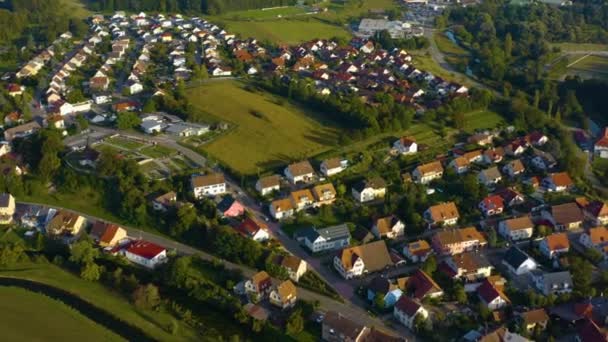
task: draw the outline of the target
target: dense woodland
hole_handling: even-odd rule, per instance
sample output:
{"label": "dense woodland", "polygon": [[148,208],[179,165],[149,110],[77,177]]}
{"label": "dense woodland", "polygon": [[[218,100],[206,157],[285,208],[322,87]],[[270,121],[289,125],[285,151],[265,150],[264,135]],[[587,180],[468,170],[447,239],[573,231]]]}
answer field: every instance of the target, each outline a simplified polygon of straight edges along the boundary
{"label": "dense woodland", "polygon": [[110,11],[120,10],[137,11],[183,12],[188,13],[203,13],[212,15],[234,10],[241,10],[270,7],[293,5],[297,1],[293,0],[90,0],[89,5],[93,10]]}

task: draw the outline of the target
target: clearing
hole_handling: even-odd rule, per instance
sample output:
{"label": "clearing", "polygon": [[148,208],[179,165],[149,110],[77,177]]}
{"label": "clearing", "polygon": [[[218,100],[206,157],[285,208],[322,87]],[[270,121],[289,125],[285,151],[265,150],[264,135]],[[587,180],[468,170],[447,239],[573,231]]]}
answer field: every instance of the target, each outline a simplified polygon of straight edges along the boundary
{"label": "clearing", "polygon": [[465,114],[465,122],[463,132],[471,133],[479,129],[491,129],[499,126],[505,123],[504,118],[495,112],[488,110],[477,110]]}
{"label": "clearing", "polygon": [[559,47],[563,52],[582,51],[608,51],[608,44],[603,44],[581,43],[556,43],[550,45],[553,47]]}
{"label": "clearing", "polygon": [[337,143],[338,128],[327,122],[323,122],[314,114],[294,105],[279,97],[267,93],[245,90],[243,83],[234,81],[212,83],[189,89],[188,95],[192,104],[198,109],[236,126],[234,129],[210,143],[202,145],[201,149],[205,152],[241,174],[254,174],[258,171],[279,166],[292,161],[303,159],[329,149]]}
{"label": "clearing", "polygon": [[123,341],[121,337],[92,321],[74,309],[61,302],[37,293],[14,287],[0,287],[0,328],[6,341],[98,341]]}
{"label": "clearing", "polygon": [[608,79],[608,57],[590,55],[585,57],[577,57],[573,61],[569,63],[567,73],[571,75],[577,75],[583,78],[593,78]]}

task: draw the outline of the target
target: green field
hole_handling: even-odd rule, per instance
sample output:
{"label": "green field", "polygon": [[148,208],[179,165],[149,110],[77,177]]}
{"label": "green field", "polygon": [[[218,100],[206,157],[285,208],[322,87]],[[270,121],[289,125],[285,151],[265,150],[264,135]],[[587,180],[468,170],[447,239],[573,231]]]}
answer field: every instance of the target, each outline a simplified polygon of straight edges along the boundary
{"label": "green field", "polygon": [[223,19],[236,20],[250,19],[257,20],[264,20],[282,18],[292,16],[306,14],[305,8],[293,6],[288,6],[290,7],[285,7],[269,9],[265,10],[261,9],[238,11],[230,12],[222,16]]}
{"label": "green field", "polygon": [[328,11],[317,15],[320,18],[337,22],[346,22],[350,19],[355,19],[359,17],[364,16],[372,10],[383,10],[385,11],[399,8],[398,0],[364,0],[362,1],[332,1],[327,5]]}
{"label": "green field", "polygon": [[581,43],[556,43],[550,45],[553,47],[559,47],[562,51],[566,52],[571,51],[608,51],[608,44],[601,44]]}
{"label": "green field", "polygon": [[56,300],[37,293],[14,287],[0,287],[0,328],[6,341],[102,341],[122,341],[121,337],[85,317],[74,309]]}
{"label": "green field", "polygon": [[444,79],[456,82],[464,85],[471,86],[471,80],[463,75],[450,72],[442,67],[431,57],[427,51],[415,50],[409,52],[413,57],[412,64],[417,68],[421,70],[429,72]]}
{"label": "green field", "polygon": [[282,165],[293,160],[299,160],[324,151],[335,145],[338,130],[327,123],[322,123],[314,118],[314,114],[306,111],[279,98],[265,93],[254,93],[244,89],[243,84],[235,81],[225,81],[212,83],[187,90],[190,101],[195,107],[235,126],[234,130],[208,144],[201,147],[204,151],[234,170],[244,174],[255,174],[259,169],[266,169]]}
{"label": "green field", "polygon": [[127,150],[131,150],[140,148],[144,146],[145,145],[141,143],[134,140],[122,137],[118,136],[120,137],[113,137],[105,140],[104,142]]}
{"label": "green field", "polygon": [[139,152],[152,158],[162,158],[169,157],[173,156],[176,152],[175,150],[162,146],[158,145],[154,146],[148,146],[139,150]]}
{"label": "green field", "polygon": [[465,120],[464,131],[470,133],[476,130],[481,129],[490,129],[495,128],[505,123],[504,118],[498,114],[492,111],[486,110],[477,110],[465,114]]}
{"label": "green field", "polygon": [[584,78],[597,78],[608,79],[608,57],[596,56],[587,56],[583,58],[580,57],[573,61],[571,65],[568,68],[568,74],[576,74]]}
{"label": "green field", "polygon": [[244,38],[252,37],[262,41],[266,40],[275,43],[290,44],[294,44],[315,39],[326,39],[336,37],[345,38],[349,38],[350,34],[343,27],[326,23],[313,18],[308,18],[304,19],[283,19],[260,21],[232,20],[221,20],[221,24],[225,25],[227,31],[233,33],[237,34]]}

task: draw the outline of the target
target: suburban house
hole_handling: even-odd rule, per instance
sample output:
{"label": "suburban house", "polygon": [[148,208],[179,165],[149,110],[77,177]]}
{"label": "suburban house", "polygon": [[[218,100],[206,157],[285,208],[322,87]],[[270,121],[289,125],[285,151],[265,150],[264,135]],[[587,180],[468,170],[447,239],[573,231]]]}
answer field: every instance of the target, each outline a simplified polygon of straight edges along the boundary
{"label": "suburban house", "polygon": [[270,175],[272,176],[261,177],[256,183],[255,187],[258,192],[263,196],[267,195],[280,190],[280,175]]}
{"label": "suburban house", "polygon": [[282,309],[286,309],[295,306],[297,299],[297,291],[295,286],[290,280],[286,280],[280,284],[274,289],[270,292],[269,299],[270,303]]}
{"label": "suburban house", "polygon": [[358,202],[363,203],[367,202],[384,197],[386,193],[386,183],[382,178],[376,177],[370,179],[364,180],[359,182],[353,186],[352,191],[352,195]]}
{"label": "suburban house", "polygon": [[440,255],[453,255],[462,253],[466,251],[471,251],[484,246],[488,243],[485,238],[475,227],[466,227],[468,228],[456,229],[450,229],[437,232],[432,239],[432,245],[436,253]]}
{"label": "suburban house", "polygon": [[483,156],[482,158],[484,163],[489,164],[495,164],[499,163],[503,160],[505,153],[504,149],[502,147],[498,147],[496,148],[491,148],[484,151]]}
{"label": "suburban house", "polygon": [[576,342],[592,342],[599,341],[604,342],[608,341],[608,334],[604,329],[600,328],[596,322],[591,318],[585,317],[581,325],[580,323],[575,337]]}
{"label": "suburban house", "polygon": [[549,140],[547,136],[541,132],[537,131],[535,131],[525,136],[524,139],[527,143],[537,147],[545,145],[548,141]]}
{"label": "suburban house", "polygon": [[296,234],[296,239],[307,248],[314,253],[344,248],[350,245],[350,232],[348,226],[344,224],[318,229],[310,227],[299,230]]}
{"label": "suburban house", "polygon": [[463,156],[461,156],[454,158],[447,166],[452,168],[456,174],[460,175],[465,173],[469,171],[470,166],[470,162],[467,158]]}
{"label": "suburban house", "polygon": [[495,192],[495,194],[501,196],[505,205],[505,206],[510,207],[518,205],[524,203],[525,201],[524,197],[518,192],[511,188],[505,188]]}
{"label": "suburban house", "polygon": [[427,184],[436,179],[442,178],[444,170],[442,165],[440,161],[435,161],[429,163],[420,165],[416,167],[412,173],[412,176],[415,182],[421,184]]}
{"label": "suburban house", "polygon": [[519,138],[509,143],[504,146],[504,149],[507,154],[507,155],[515,157],[520,155],[524,153],[527,147],[527,142]]}
{"label": "suburban house", "polygon": [[542,185],[547,191],[552,192],[561,192],[569,190],[574,184],[570,177],[568,173],[564,172],[554,173],[550,174],[542,180]]}
{"label": "suburban house", "polygon": [[71,236],[75,236],[79,234],[85,224],[85,218],[81,216],[74,213],[68,212],[63,210],[59,210],[55,215],[48,223],[46,227],[46,231],[48,235],[55,236],[64,235]]}
{"label": "suburban house", "polygon": [[608,225],[608,205],[601,201],[593,201],[588,203],[584,203],[583,205],[579,204],[583,209],[583,212],[586,219],[596,226],[603,225]]}
{"label": "suburban house", "polygon": [[501,285],[493,283],[486,278],[482,283],[477,289],[477,293],[479,298],[481,302],[488,310],[493,311],[503,308],[510,304],[510,301],[507,296],[503,293],[503,289]]}
{"label": "suburban house", "polygon": [[312,181],[314,178],[314,169],[308,161],[302,161],[297,163],[291,164],[285,168],[284,173],[289,182],[293,184],[302,182],[306,183]]}
{"label": "suburban house", "polygon": [[320,166],[320,171],[324,176],[329,177],[337,174],[345,170],[347,166],[347,162],[338,158],[331,158],[323,161]]}
{"label": "suburban house", "polygon": [[13,221],[13,217],[15,213],[16,207],[15,201],[14,197],[10,194],[6,193],[2,193],[0,196],[0,224],[3,225],[11,224]]}
{"label": "suburban house", "polygon": [[423,262],[431,255],[433,251],[429,243],[425,240],[419,240],[417,241],[411,242],[404,246],[403,251],[404,256],[410,260],[415,263],[419,262]]}
{"label": "suburban house", "polygon": [[247,217],[243,222],[236,226],[237,231],[244,236],[256,241],[260,242],[268,240],[270,237],[268,230],[268,226],[263,222],[254,217]]}
{"label": "suburban house", "polygon": [[223,174],[219,173],[211,173],[213,174],[201,175],[193,175],[191,178],[191,183],[193,194],[195,199],[200,199],[204,197],[213,197],[217,195],[224,194],[226,191],[226,183]]}
{"label": "suburban house", "polygon": [[549,316],[544,308],[533,310],[527,311],[519,314],[521,322],[526,331],[529,333],[533,332],[536,327],[539,327],[541,331],[545,329],[549,320]]}
{"label": "suburban house", "polygon": [[288,217],[292,216],[295,212],[295,207],[292,202],[291,198],[282,198],[284,199],[273,200],[269,206],[269,210],[272,217],[278,220]]}
{"label": "suburban house", "polygon": [[419,315],[425,319],[428,317],[428,311],[418,302],[406,296],[402,296],[395,305],[393,311],[393,315],[396,320],[410,329],[413,329],[416,318]]}
{"label": "suburban house", "polygon": [[315,199],[312,193],[309,189],[301,189],[303,190],[298,190],[291,192],[289,197],[291,201],[296,212],[299,211],[308,209],[312,207],[315,203]]}
{"label": "suburban house", "polygon": [[252,294],[257,295],[260,299],[268,295],[271,290],[272,284],[272,280],[268,273],[264,271],[260,271],[252,276],[251,278],[246,280],[244,286],[246,294]]}
{"label": "suburban house", "polygon": [[130,244],[124,251],[124,255],[128,260],[141,266],[152,269],[168,260],[166,253],[166,249],[153,243],[141,240],[137,240],[130,243]]}
{"label": "suburban house", "polygon": [[371,230],[372,234],[377,238],[384,238],[393,239],[404,235],[405,224],[394,215],[383,217],[375,220]]}
{"label": "suburban house", "polygon": [[40,130],[42,128],[40,124],[35,121],[31,121],[31,122],[7,129],[4,132],[4,138],[7,142],[11,142],[17,138],[24,138],[29,136]]}
{"label": "suburban house", "polygon": [[370,273],[382,270],[389,266],[394,265],[385,242],[381,240],[358,246],[345,248],[334,257],[334,268],[340,273],[344,279],[349,279],[360,276],[366,273]]}
{"label": "suburban house", "polygon": [[565,203],[566,204],[555,205],[550,208],[550,214],[547,210],[542,212],[542,217],[551,222],[557,230],[569,230],[576,229],[582,227],[584,219],[584,215],[582,211],[579,207],[575,202]]}
{"label": "suburban house", "polygon": [[394,142],[393,147],[398,153],[404,155],[413,154],[417,152],[418,150],[418,146],[414,137],[401,137],[400,139]]}
{"label": "suburban house", "polygon": [[502,171],[510,177],[512,178],[521,175],[525,171],[525,167],[524,166],[520,159],[516,159],[507,163],[507,164],[503,166]]}
{"label": "suburban house", "polygon": [[530,161],[531,165],[535,168],[542,171],[548,170],[554,168],[557,164],[555,157],[550,153],[535,149],[532,154],[534,155]]}
{"label": "suburban house", "polygon": [[104,248],[107,247],[113,247],[117,245],[120,241],[127,238],[127,234],[126,230],[114,224],[106,223],[101,221],[97,221],[92,227],[90,234],[100,247]]}
{"label": "suburban house", "polygon": [[534,259],[533,259],[519,248],[520,247],[515,246],[511,246],[504,255],[503,258],[502,264],[505,265],[510,272],[516,275],[520,275],[531,272],[536,269],[538,265]]}
{"label": "suburban house", "polygon": [[528,239],[532,237],[534,225],[532,221],[529,216],[522,216],[522,217],[505,220],[499,222],[498,229],[498,233],[506,239],[514,241],[525,239]]}
{"label": "suburban house", "polygon": [[443,295],[443,290],[439,286],[430,276],[420,269],[416,269],[413,274],[408,277],[400,279],[403,283],[402,287],[406,293],[410,293],[412,298],[419,300],[429,297],[430,298],[435,298],[439,297]]}
{"label": "suburban house", "polygon": [[245,208],[240,202],[230,195],[226,195],[216,204],[216,208],[221,217],[227,218],[231,217],[232,218],[242,216],[245,212]]}
{"label": "suburban house", "polygon": [[468,143],[472,144],[476,144],[482,146],[484,146],[492,144],[494,136],[490,134],[482,133],[477,133],[472,135],[467,139]]}
{"label": "suburban house", "polygon": [[485,257],[481,254],[473,252],[466,252],[449,257],[441,266],[441,268],[450,278],[457,279],[463,279],[466,281],[471,282],[486,278],[490,276],[493,269],[493,267]]}
{"label": "suburban house", "polygon": [[594,155],[601,158],[608,158],[608,127],[604,128],[600,137],[595,143],[594,146]]}
{"label": "suburban house", "polygon": [[497,166],[496,168],[496,166],[480,171],[477,178],[480,183],[487,187],[492,188],[502,180],[502,176],[499,171]]}
{"label": "suburban house", "polygon": [[601,226],[588,229],[587,231],[581,234],[579,239],[579,243],[585,247],[595,249],[602,253],[602,255],[606,255],[608,251],[608,228]]}
{"label": "suburban house", "polygon": [[286,269],[289,275],[289,278],[293,281],[298,282],[301,277],[307,272],[307,263],[303,260],[298,257],[291,255],[284,256],[278,256],[275,260],[275,264],[282,267]]}
{"label": "suburban house", "polygon": [[354,322],[345,317],[342,314],[332,311],[326,313],[322,323],[322,335],[321,337],[323,341],[332,342],[362,342],[365,335],[367,335],[370,329],[367,327]]}
{"label": "suburban house", "polygon": [[175,205],[175,204],[177,200],[177,195],[174,191],[170,191],[166,193],[158,196],[153,199],[152,202],[153,209],[159,211],[167,211],[171,206]]}
{"label": "suburban house", "polygon": [[331,204],[335,201],[337,193],[332,183],[327,183],[325,184],[319,184],[314,186],[311,190],[315,200],[315,206],[327,205]]}
{"label": "suburban house", "polygon": [[566,233],[555,233],[545,237],[539,244],[539,249],[542,254],[548,258],[552,259],[560,254],[567,253],[570,248],[570,243],[568,237]]}
{"label": "suburban house", "polygon": [[403,295],[403,291],[399,286],[399,281],[393,281],[386,278],[385,276],[379,275],[372,279],[367,287],[367,299],[370,303],[374,303],[380,295],[382,299],[384,308],[389,308],[393,306],[399,299]]}
{"label": "suburban house", "polygon": [[486,197],[479,203],[478,207],[485,217],[493,216],[502,214],[504,210],[504,202],[501,196],[497,195],[491,195]]}
{"label": "suburban house", "polygon": [[550,273],[538,272],[533,276],[534,283],[538,291],[545,295],[556,294],[570,293],[573,289],[573,283],[571,275],[569,271],[563,271],[559,272],[554,272]]}
{"label": "suburban house", "polygon": [[458,210],[454,202],[446,202],[444,203],[438,204],[430,207],[425,211],[423,215],[425,219],[428,223],[430,227],[442,225],[445,226],[450,226],[455,225],[460,217]]}

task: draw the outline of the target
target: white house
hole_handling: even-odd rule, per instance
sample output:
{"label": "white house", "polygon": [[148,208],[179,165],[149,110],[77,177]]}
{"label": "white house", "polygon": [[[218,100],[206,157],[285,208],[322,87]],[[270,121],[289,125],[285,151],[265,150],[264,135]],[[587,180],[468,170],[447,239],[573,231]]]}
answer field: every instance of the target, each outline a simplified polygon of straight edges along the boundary
{"label": "white house", "polygon": [[405,226],[402,221],[392,214],[388,216],[376,219],[373,225],[371,231],[373,235],[377,238],[385,238],[392,239],[403,236],[404,232]]}
{"label": "white house", "polygon": [[539,249],[541,253],[548,258],[551,259],[560,255],[568,252],[570,247],[570,243],[568,237],[566,233],[554,233],[544,238],[539,245]]}
{"label": "white house", "polygon": [[416,183],[423,184],[427,184],[434,180],[442,177],[444,170],[442,165],[440,161],[435,161],[429,163],[423,164],[416,167],[412,173],[412,176]]}
{"label": "white house", "polygon": [[141,122],[140,127],[146,134],[151,134],[160,133],[162,130],[162,124],[160,121],[152,120],[145,120]]}
{"label": "white house", "polygon": [[520,275],[531,272],[536,269],[538,265],[534,259],[533,259],[520,249],[516,246],[512,246],[504,255],[502,263],[506,266],[508,270],[516,275]]}
{"label": "white house", "polygon": [[280,191],[280,175],[272,175],[270,176],[262,177],[257,181],[255,186],[257,191],[263,196],[265,196],[275,191]]}
{"label": "white house", "polygon": [[226,193],[226,183],[223,174],[217,173],[212,174],[202,175],[193,175],[191,178],[191,184],[193,192],[194,198],[199,199],[206,197],[211,197],[222,194]]}
{"label": "white house", "polygon": [[166,249],[153,243],[141,240],[139,240],[131,243],[124,251],[125,257],[130,261],[139,265],[152,269],[161,264],[167,261]]}
{"label": "white house", "polygon": [[378,177],[379,178],[375,178],[358,182],[352,189],[352,194],[355,199],[361,203],[368,202],[379,198],[383,198],[386,193],[386,184],[384,180]]}
{"label": "white house", "polygon": [[478,295],[482,304],[487,307],[491,311],[501,309],[509,304],[509,300],[504,293],[498,290],[491,282],[486,279],[482,284],[477,290]]}
{"label": "white house", "polygon": [[414,323],[418,315],[425,319],[429,318],[428,317],[428,311],[418,302],[404,295],[400,297],[400,298],[395,305],[393,311],[393,315],[396,320],[410,329],[414,329]]}
{"label": "white house", "polygon": [[507,239],[515,241],[524,239],[528,239],[532,237],[534,225],[529,216],[522,216],[524,217],[515,218],[501,221],[498,227],[498,231],[500,235]]}
{"label": "white house", "polygon": [[324,176],[329,177],[339,173],[345,170],[347,166],[347,161],[343,160],[339,158],[332,158],[323,161],[320,166],[320,171]]}
{"label": "white house", "polygon": [[274,289],[270,292],[269,299],[270,303],[282,309],[286,309],[295,306],[297,299],[297,290],[294,284],[290,280],[286,280],[280,284]]}
{"label": "white house", "polygon": [[560,295],[558,294],[568,293],[572,292],[573,288],[573,283],[571,275],[569,271],[564,271],[560,272],[555,272],[549,273],[537,272],[533,277],[534,283],[537,289],[543,294],[547,296],[551,294]]}
{"label": "white house", "polygon": [[303,161],[297,163],[291,164],[285,168],[284,173],[287,179],[293,184],[301,182],[311,182],[314,178],[314,169],[308,161]]}
{"label": "white house", "polygon": [[400,139],[394,142],[393,147],[397,152],[403,155],[413,154],[417,152],[418,150],[418,146],[415,140],[415,138],[411,137],[401,137]]}
{"label": "white house", "polygon": [[351,237],[349,227],[345,224],[333,226],[319,229],[315,229],[311,227],[303,229],[297,232],[297,240],[311,251],[314,253],[331,250],[337,250],[349,246]]}
{"label": "white house", "polygon": [[605,227],[596,227],[589,229],[585,232],[581,234],[579,239],[579,243],[587,248],[595,249],[599,251],[604,255],[608,249],[608,229]]}
{"label": "white house", "polygon": [[487,187],[493,187],[499,182],[502,180],[502,176],[499,171],[497,167],[491,167],[491,168],[480,171],[478,175],[478,180],[479,182]]}
{"label": "white house", "polygon": [[350,279],[361,276],[367,273],[371,273],[383,270],[392,265],[393,263],[386,245],[386,243],[382,240],[377,241],[353,247],[345,248],[338,253],[334,258],[333,262],[335,270],[345,279]]}

